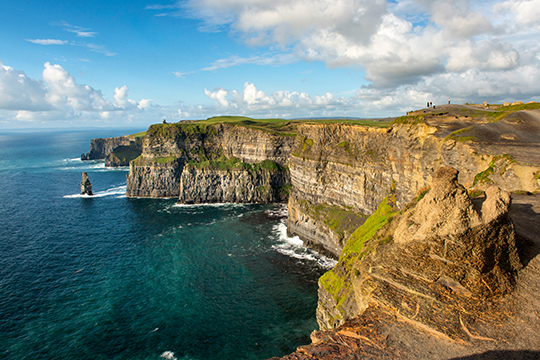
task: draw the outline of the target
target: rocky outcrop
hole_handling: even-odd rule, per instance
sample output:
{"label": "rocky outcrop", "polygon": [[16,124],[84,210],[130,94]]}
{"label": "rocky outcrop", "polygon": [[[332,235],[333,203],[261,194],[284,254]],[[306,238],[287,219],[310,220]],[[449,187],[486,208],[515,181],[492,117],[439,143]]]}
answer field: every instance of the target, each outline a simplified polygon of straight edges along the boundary
{"label": "rocky outcrop", "polygon": [[120,146],[128,146],[137,141],[131,135],[127,135],[125,136],[116,137],[108,138],[99,138],[91,139],[90,148],[89,152],[85,156],[81,156],[81,160],[94,160],[105,159],[116,148]]}
{"label": "rocky outcrop", "polygon": [[271,169],[248,169],[241,167],[229,169],[198,168],[194,166],[186,166],[181,174],[179,203],[191,204],[196,203],[264,203],[285,202],[288,198],[290,187],[290,181],[288,170],[282,167]]}
{"label": "rocky outcrop", "polygon": [[[474,320],[474,314],[480,311],[488,299],[503,295],[514,287],[517,270],[521,267],[516,247],[514,227],[508,216],[511,195],[497,187],[489,187],[484,198],[471,200],[464,187],[457,182],[458,171],[444,166],[434,174],[432,188],[423,198],[400,215],[392,209],[395,204],[389,199],[383,205],[387,210],[380,208],[363,226],[373,226],[371,222],[381,225],[368,230],[369,238],[354,234],[347,243],[337,266],[320,279],[320,301],[317,313],[320,329],[334,328],[359,315],[371,304],[394,311],[404,320],[415,323],[430,331],[456,340],[469,338],[461,327],[461,322]],[[485,299],[481,305],[475,299],[479,298]],[[388,221],[382,221],[386,213]],[[359,233],[366,230],[361,227]]]}
{"label": "rocky outcrop", "polygon": [[[459,170],[459,181],[469,189],[483,191],[495,184],[505,191],[525,191],[532,192],[540,190],[540,155],[530,156],[538,153],[538,135],[540,131],[540,121],[527,115],[520,115],[519,121],[503,121],[493,122],[472,120],[467,116],[452,115],[448,113],[421,113],[397,119],[389,128],[381,128],[336,124],[303,124],[298,126],[298,133],[290,159],[290,168],[292,188],[289,206],[288,232],[292,235],[298,235],[309,244],[314,244],[333,256],[338,257],[347,238],[339,235],[329,226],[315,217],[310,209],[318,206],[329,207],[338,207],[362,214],[371,214],[376,211],[378,205],[391,190],[394,195],[396,207],[401,208],[420,191],[431,183],[433,174],[442,166],[450,166]],[[506,138],[498,135],[511,132],[516,135],[516,140],[512,145]]]}
{"label": "rocky outcrop", "polygon": [[129,166],[130,162],[140,156],[142,152],[142,142],[140,139],[128,145],[121,145],[114,148],[105,158],[105,166],[110,167]]}
{"label": "rocky outcrop", "polygon": [[527,284],[533,273],[539,274],[537,256],[524,272],[518,255],[514,227],[509,217],[510,195],[496,186],[490,187],[482,198],[471,198],[464,187],[457,182],[457,170],[443,166],[434,174],[431,188],[424,197],[408,204],[401,212],[397,210],[392,196],[387,197],[379,206],[376,212],[349,239],[335,268],[320,278],[319,306],[316,313],[322,330],[313,332],[311,336],[312,344],[299,347],[296,352],[281,359],[286,360],[307,360],[385,358],[400,359],[509,358],[536,358],[538,353],[537,317],[529,315],[538,311],[539,303],[530,292],[537,291],[537,282]]}
{"label": "rocky outcrop", "polygon": [[127,186],[126,197],[155,197],[160,198],[176,197],[179,195],[180,181],[184,163],[176,158],[155,161],[152,159],[138,158],[130,162],[130,170],[127,179]]}
{"label": "rocky outcrop", "polygon": [[82,180],[80,185],[81,191],[81,195],[88,195],[92,196],[93,194],[92,190],[92,186],[89,179],[88,175],[86,172],[82,172]]}

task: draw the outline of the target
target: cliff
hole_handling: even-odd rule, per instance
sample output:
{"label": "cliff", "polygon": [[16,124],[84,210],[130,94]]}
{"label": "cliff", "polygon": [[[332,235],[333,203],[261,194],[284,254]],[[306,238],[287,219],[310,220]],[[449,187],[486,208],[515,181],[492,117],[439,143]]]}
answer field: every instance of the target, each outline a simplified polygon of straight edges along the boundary
{"label": "cliff", "polygon": [[[540,276],[540,248],[536,242],[540,208],[528,214],[530,203],[540,189],[540,103],[497,108],[451,105],[408,113],[388,125],[380,122],[255,120],[246,118],[222,117],[202,121],[152,125],[142,140],[141,155],[130,163],[126,196],[155,197],[178,197],[180,203],[231,202],[270,202],[288,200],[288,233],[299,236],[307,245],[339,260],[335,268],[320,279],[317,318],[322,331],[312,334],[313,344],[301,348],[286,359],[314,359],[379,357],[428,358],[435,352],[439,359],[503,347],[537,349],[540,338],[533,329],[540,319],[527,316],[540,310],[534,279]],[[524,202],[514,222],[509,219],[510,193]],[[508,339],[512,324],[526,323],[523,334],[514,331],[512,343]],[[492,347],[483,342],[496,342]]]}
{"label": "cliff", "polygon": [[[434,359],[469,358],[473,359],[524,358],[537,358],[540,353],[538,328],[539,286],[534,280],[540,273],[540,239],[521,241],[522,252],[519,256],[517,240],[524,233],[523,217],[531,216],[538,221],[540,217],[540,199],[528,198],[536,210],[523,215],[523,210],[510,211],[511,195],[496,186],[489,187],[483,197],[471,198],[464,187],[457,182],[457,170],[442,166],[434,175],[431,189],[420,199],[416,199],[399,212],[392,195],[385,198],[376,211],[348,240],[337,265],[320,279],[319,302],[317,316],[321,331],[312,332],[312,345],[300,346],[296,352],[282,359],[312,359],[417,358]],[[519,227],[513,224],[510,215],[516,216]]]}
{"label": "cliff", "polygon": [[181,174],[179,203],[184,203],[188,204],[197,203],[271,203],[287,201],[290,190],[290,181],[288,169],[276,163],[267,160],[250,167],[245,163],[238,163],[238,165],[223,169],[208,167],[186,166]]}
{"label": "cliff", "polygon": [[245,118],[219,118],[196,122],[185,122],[174,124],[160,124],[151,126],[142,142],[142,155],[130,163],[130,171],[127,181],[127,196],[150,197],[179,197],[180,203],[223,202],[239,202],[262,203],[286,201],[290,188],[290,180],[287,165],[294,138],[289,131],[293,130],[286,121],[272,122],[255,122]]}
{"label": "cliff", "polygon": [[[491,185],[496,185],[507,192],[518,191],[533,192],[540,189],[540,149],[538,137],[540,133],[540,116],[537,110],[518,111],[508,108],[497,112],[472,109],[460,106],[443,106],[438,108],[439,112],[419,111],[397,119],[387,128],[379,128],[341,124],[302,124],[298,126],[298,132],[290,159],[290,168],[292,188],[289,204],[288,232],[292,235],[299,235],[303,240],[335,258],[339,256],[348,237],[362,221],[362,216],[372,214],[385,196],[392,190],[395,197],[396,207],[401,208],[413,198],[418,192],[431,184],[433,174],[440,166],[451,166],[459,170],[460,182],[472,191],[484,191]],[[340,209],[342,219],[354,219],[349,227],[331,214]],[[316,208],[331,209],[330,213],[325,211],[317,212]]]}
{"label": "cliff", "polygon": [[87,154],[81,154],[81,160],[94,160],[105,159],[105,164],[107,167],[128,166],[130,161],[138,157],[142,151],[142,139],[145,134],[145,132],[118,137],[106,138],[99,138],[91,139],[90,150]]}

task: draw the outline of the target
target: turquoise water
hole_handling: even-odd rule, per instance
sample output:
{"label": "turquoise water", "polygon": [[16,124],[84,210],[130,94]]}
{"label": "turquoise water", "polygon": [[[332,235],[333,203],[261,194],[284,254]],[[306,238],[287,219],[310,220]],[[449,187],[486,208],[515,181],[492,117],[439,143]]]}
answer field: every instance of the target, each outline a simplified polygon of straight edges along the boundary
{"label": "turquoise water", "polygon": [[[258,359],[287,354],[300,345],[309,343],[309,333],[318,327],[315,320],[317,279],[333,263],[304,248],[298,240],[286,238],[284,220],[286,209],[285,205],[217,205],[177,206],[174,199],[132,199],[124,197],[127,169],[106,169],[101,161],[80,162],[78,156],[87,151],[91,138],[122,135],[131,131],[85,131],[87,132],[9,133],[0,134],[0,352],[1,359]],[[96,196],[91,198],[78,196],[82,170],[88,172]]]}

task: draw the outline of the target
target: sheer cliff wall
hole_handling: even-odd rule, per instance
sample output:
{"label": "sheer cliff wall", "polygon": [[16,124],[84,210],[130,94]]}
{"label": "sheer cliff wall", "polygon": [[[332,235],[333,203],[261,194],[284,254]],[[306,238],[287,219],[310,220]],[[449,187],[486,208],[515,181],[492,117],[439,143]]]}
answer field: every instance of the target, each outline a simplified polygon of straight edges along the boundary
{"label": "sheer cliff wall", "polygon": [[[503,149],[508,153],[496,153],[494,149],[484,146],[481,137],[472,140],[450,135],[453,131],[445,129],[445,118],[419,123],[408,122],[396,123],[386,129],[351,125],[315,124],[304,124],[299,126],[289,164],[292,188],[289,204],[288,231],[290,235],[298,235],[308,244],[327,254],[337,258],[349,236],[363,220],[361,214],[369,215],[376,211],[378,205],[391,190],[394,195],[397,207],[401,208],[431,183],[434,172],[441,166],[450,166],[459,170],[459,180],[465,187],[484,190],[491,185],[496,185],[507,191],[535,191],[539,189],[540,164],[521,163],[516,160],[519,156],[519,148],[510,146]],[[325,209],[334,209],[341,208],[340,216],[325,213]],[[355,218],[351,226],[344,225],[343,220]],[[489,130],[489,124],[484,127]]]}
{"label": "sheer cliff wall", "polygon": [[127,196],[138,197],[179,197],[179,202],[188,203],[221,202],[252,202],[261,203],[286,201],[290,188],[290,180],[287,165],[294,138],[262,130],[225,124],[212,125],[191,123],[179,123],[177,124],[161,124],[151,126],[144,137],[141,156],[130,163],[130,172],[127,179]]}
{"label": "sheer cliff wall", "polygon": [[442,166],[451,166],[459,171],[459,182],[469,190],[483,191],[493,184],[506,191],[534,192],[540,189],[540,117],[537,110],[512,112],[494,121],[482,112],[476,119],[464,114],[473,114],[469,108],[459,108],[453,113],[413,113],[397,119],[389,127],[372,127],[350,124],[290,122],[294,126],[288,134],[277,133],[255,121],[249,121],[242,126],[225,123],[186,122],[151,126],[143,140],[142,155],[130,163],[127,196],[152,197],[178,197],[180,202],[189,203],[220,202],[269,202],[289,200],[288,233],[298,235],[308,246],[338,259],[347,238],[376,210],[378,205],[390,191],[394,194],[396,206],[401,208],[431,184],[433,173]]}

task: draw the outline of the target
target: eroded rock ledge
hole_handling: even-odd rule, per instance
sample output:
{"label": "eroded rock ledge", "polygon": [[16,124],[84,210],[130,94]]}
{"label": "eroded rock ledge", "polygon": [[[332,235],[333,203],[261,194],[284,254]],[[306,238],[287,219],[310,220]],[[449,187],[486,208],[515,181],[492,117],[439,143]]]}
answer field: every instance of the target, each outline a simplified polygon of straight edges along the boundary
{"label": "eroded rock ledge", "polygon": [[524,304],[523,297],[539,289],[526,282],[532,276],[540,274],[540,258],[535,256],[524,271],[518,255],[515,228],[509,216],[511,198],[508,193],[495,186],[488,188],[485,197],[471,198],[464,187],[457,182],[458,172],[450,167],[442,167],[434,174],[432,187],[423,198],[408,204],[402,211],[398,211],[392,195],[386,198],[376,211],[347,243],[336,267],[319,279],[319,305],[316,316],[322,330],[312,333],[312,344],[298,348],[297,352],[282,358],[287,360],[298,359],[365,359],[402,358],[449,359],[460,356],[483,353],[478,359],[495,359],[507,354],[499,350],[516,350],[515,358],[533,358],[540,355],[540,336],[537,331],[540,318],[538,301]]}

